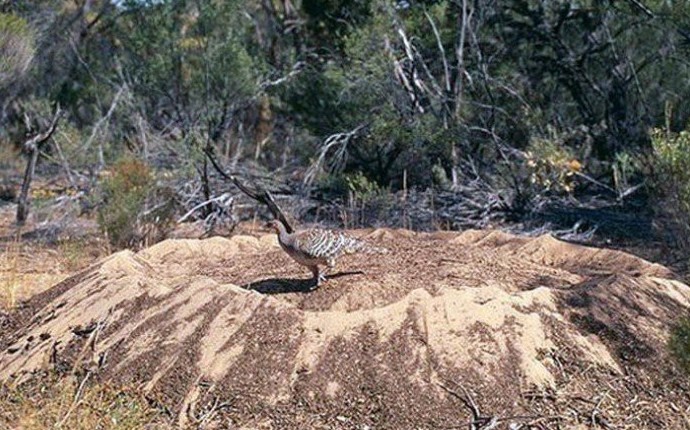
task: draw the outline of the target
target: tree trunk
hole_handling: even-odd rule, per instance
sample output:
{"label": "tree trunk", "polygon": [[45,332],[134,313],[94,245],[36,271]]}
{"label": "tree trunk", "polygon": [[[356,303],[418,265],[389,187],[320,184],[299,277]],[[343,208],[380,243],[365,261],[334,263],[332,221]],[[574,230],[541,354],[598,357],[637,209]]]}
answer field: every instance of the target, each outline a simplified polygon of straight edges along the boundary
{"label": "tree trunk", "polygon": [[34,174],[39,152],[37,145],[35,145],[31,150],[25,172],[17,208],[17,225],[23,225],[28,217],[29,207],[29,193],[30,187]]}
{"label": "tree trunk", "polygon": [[[206,157],[204,159],[201,177],[202,181],[202,191],[204,196],[204,200],[207,201],[211,200],[211,192],[209,180],[208,169],[208,161]],[[204,206],[203,210],[204,218],[208,217],[212,212],[213,203],[209,202]],[[206,146],[205,152],[209,151],[209,145]]]}
{"label": "tree trunk", "polygon": [[30,200],[29,195],[31,183],[33,179],[40,149],[43,144],[48,141],[56,129],[60,117],[62,112],[58,105],[50,125],[46,131],[36,135],[24,143],[24,148],[29,154],[28,161],[24,176],[17,208],[17,225],[23,225],[28,217]]}

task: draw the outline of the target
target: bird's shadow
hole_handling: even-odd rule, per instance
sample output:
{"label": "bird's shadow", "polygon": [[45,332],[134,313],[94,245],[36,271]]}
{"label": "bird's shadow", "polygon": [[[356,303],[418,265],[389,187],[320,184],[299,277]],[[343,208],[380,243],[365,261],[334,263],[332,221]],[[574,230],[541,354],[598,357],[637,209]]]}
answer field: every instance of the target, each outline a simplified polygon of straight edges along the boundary
{"label": "bird's shadow", "polygon": [[[313,278],[305,279],[270,278],[242,285],[241,288],[258,292],[264,294],[306,293],[310,293],[317,289],[315,282]],[[348,272],[340,272],[325,276],[327,280],[335,279],[346,276],[359,275],[364,275],[363,271],[350,271]]]}

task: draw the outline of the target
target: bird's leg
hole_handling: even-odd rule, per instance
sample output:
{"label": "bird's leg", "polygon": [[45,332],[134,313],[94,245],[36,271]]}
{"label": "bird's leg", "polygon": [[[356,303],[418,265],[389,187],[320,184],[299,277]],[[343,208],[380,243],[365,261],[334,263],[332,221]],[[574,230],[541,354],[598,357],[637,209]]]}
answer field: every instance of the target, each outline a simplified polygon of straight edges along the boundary
{"label": "bird's leg", "polygon": [[326,268],[321,275],[323,279],[324,281],[326,277],[326,273],[328,273],[334,268],[336,263],[334,258],[329,258],[326,262]]}
{"label": "bird's leg", "polygon": [[322,281],[325,281],[325,277],[320,273],[318,265],[314,265],[316,266],[310,266],[310,270],[312,271],[313,277],[314,277],[315,287],[319,287]]}

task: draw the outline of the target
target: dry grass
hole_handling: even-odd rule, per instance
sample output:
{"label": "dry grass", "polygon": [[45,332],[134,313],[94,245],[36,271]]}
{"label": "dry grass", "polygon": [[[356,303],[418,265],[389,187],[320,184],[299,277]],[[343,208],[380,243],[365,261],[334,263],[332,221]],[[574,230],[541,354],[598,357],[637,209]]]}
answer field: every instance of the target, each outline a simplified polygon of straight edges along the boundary
{"label": "dry grass", "polygon": [[14,307],[17,301],[17,296],[20,284],[18,269],[18,260],[19,252],[18,239],[16,239],[7,244],[0,261],[0,308],[10,309]]}
{"label": "dry grass", "polygon": [[137,429],[160,429],[169,428],[163,411],[154,407],[137,391],[128,387],[113,387],[106,384],[85,384],[82,388],[82,381],[75,376],[63,377],[53,374],[48,374],[18,386],[0,385],[0,428],[5,429],[39,430],[51,428],[74,429],[116,429],[120,430]]}
{"label": "dry grass", "polygon": [[20,230],[14,224],[14,205],[6,205],[0,208],[0,309],[11,309],[20,302],[47,289],[102,257],[109,254],[107,243],[99,234],[94,222],[92,231],[80,224],[72,228],[79,230],[79,235],[71,235],[69,230],[47,240],[41,232],[40,227],[31,222]]}
{"label": "dry grass", "polygon": [[[59,249],[51,249],[52,247],[36,245],[16,235],[0,245],[0,309],[11,309],[21,302],[59,282],[92,260],[83,250],[78,253],[61,253]],[[76,245],[68,245],[76,249]]]}
{"label": "dry grass", "polygon": [[[91,383],[91,378],[81,387],[83,380],[73,376],[61,377],[53,372],[33,378],[22,385],[0,384],[0,429],[24,430],[56,428],[69,429],[165,429],[170,428],[162,411],[152,406],[140,393],[129,387],[113,387],[106,384]],[[0,206],[0,310],[13,308],[22,301],[49,288],[79,270],[108,254],[107,242],[99,235],[96,229],[72,236],[67,232],[49,240],[43,237],[38,226],[30,222],[20,231],[14,224],[14,205]]]}

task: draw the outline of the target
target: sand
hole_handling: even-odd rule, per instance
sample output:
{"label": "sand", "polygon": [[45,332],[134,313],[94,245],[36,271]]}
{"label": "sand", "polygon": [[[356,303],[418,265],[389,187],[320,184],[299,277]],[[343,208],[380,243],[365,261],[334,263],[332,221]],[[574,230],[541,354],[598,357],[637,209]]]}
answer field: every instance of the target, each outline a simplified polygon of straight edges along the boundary
{"label": "sand", "polygon": [[530,423],[536,428],[589,428],[604,421],[618,428],[688,428],[683,412],[690,407],[686,386],[667,354],[665,343],[672,325],[690,306],[690,287],[674,280],[670,270],[625,253],[570,244],[545,236],[529,239],[491,230],[430,234],[382,229],[353,231],[354,235],[391,250],[388,255],[351,255],[341,260],[333,276],[319,289],[310,291],[309,271],[296,264],[280,250],[273,235],[165,241],[138,253],[118,252],[28,301],[11,319],[0,339],[0,380],[19,382],[46,369],[89,371],[98,376],[93,380],[137,384],[155,400],[167,406],[181,426],[192,425],[215,404],[225,405],[204,421],[207,429],[231,425],[242,428],[466,428],[473,414],[463,399],[475,401],[485,416],[495,418],[502,429]]}

